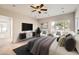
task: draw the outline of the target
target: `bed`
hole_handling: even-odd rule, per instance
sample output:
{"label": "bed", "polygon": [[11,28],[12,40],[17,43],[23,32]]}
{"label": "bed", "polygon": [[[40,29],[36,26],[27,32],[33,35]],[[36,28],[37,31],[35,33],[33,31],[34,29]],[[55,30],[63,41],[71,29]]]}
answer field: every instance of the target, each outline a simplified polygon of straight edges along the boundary
{"label": "bed", "polygon": [[[45,37],[44,36],[40,37],[32,38],[31,40],[27,45],[23,46],[23,47],[27,47],[28,48],[24,48],[22,49],[26,51],[26,50],[32,55],[77,55],[79,54],[75,51],[70,51],[70,52],[65,49],[64,47],[60,47],[57,41],[57,38],[55,37],[49,36]],[[22,48],[22,47],[20,47],[18,48]],[[22,51],[21,49],[20,53]],[[26,53],[28,52],[24,52]],[[18,50],[17,49],[17,51],[18,51]]]}
{"label": "bed", "polygon": [[[57,41],[57,38],[56,37],[47,36],[47,37],[39,37],[38,40],[34,40],[28,43],[31,43],[31,47],[30,44],[27,46],[32,48],[30,48],[30,52],[33,53],[34,55],[78,55],[78,52],[77,51],[68,51],[65,49],[65,47],[60,47]],[[41,41],[40,39],[42,39]],[[40,41],[39,41],[40,40]]]}

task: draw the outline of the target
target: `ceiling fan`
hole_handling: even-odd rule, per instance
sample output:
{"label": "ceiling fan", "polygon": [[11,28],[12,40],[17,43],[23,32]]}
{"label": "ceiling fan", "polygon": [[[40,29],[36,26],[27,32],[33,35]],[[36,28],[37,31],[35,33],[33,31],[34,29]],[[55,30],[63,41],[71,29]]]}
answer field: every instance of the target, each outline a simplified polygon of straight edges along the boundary
{"label": "ceiling fan", "polygon": [[44,6],[44,4],[39,4],[41,5],[35,5],[37,6],[33,5],[29,6],[33,8],[33,11],[31,12],[33,12],[37,11],[40,15],[41,11],[47,11],[47,9],[43,8]]}

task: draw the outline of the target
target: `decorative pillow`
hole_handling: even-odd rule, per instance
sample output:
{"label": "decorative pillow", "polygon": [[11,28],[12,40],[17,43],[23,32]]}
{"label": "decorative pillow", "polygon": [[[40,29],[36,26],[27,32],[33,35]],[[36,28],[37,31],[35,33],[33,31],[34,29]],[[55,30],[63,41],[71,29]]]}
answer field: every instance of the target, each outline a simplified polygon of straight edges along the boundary
{"label": "decorative pillow", "polygon": [[76,47],[76,42],[74,36],[71,34],[65,34],[57,38],[57,41],[60,47],[66,47],[64,48],[68,51],[73,51]]}
{"label": "decorative pillow", "polygon": [[75,47],[76,47],[76,43],[75,39],[72,35],[68,34],[70,35],[66,36],[66,40],[64,46],[67,51],[74,51]]}
{"label": "decorative pillow", "polygon": [[64,35],[60,37],[58,41],[59,46],[62,47],[64,46],[65,40],[65,36]]}

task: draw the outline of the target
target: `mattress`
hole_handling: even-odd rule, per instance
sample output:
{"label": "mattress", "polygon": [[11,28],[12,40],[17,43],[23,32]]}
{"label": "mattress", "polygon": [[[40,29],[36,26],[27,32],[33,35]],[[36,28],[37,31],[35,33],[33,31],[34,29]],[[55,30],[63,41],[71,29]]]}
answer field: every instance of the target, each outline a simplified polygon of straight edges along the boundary
{"label": "mattress", "polygon": [[68,52],[64,47],[60,47],[58,44],[57,40],[54,40],[54,41],[51,45],[49,49],[49,55],[78,55],[77,52],[73,51],[72,52]]}

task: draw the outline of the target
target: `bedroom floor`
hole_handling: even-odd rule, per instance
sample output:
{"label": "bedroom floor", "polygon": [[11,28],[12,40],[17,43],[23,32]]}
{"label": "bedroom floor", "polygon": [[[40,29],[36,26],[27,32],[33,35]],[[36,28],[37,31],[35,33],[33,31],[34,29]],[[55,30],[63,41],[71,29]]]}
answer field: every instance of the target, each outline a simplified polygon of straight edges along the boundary
{"label": "bedroom floor", "polygon": [[24,42],[13,43],[9,43],[6,45],[0,46],[0,55],[15,55],[14,51],[13,53],[13,49],[14,49],[23,45],[27,44],[29,42],[27,41],[22,41]]}

